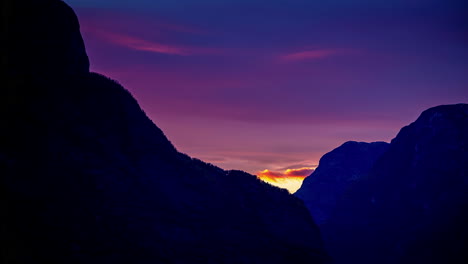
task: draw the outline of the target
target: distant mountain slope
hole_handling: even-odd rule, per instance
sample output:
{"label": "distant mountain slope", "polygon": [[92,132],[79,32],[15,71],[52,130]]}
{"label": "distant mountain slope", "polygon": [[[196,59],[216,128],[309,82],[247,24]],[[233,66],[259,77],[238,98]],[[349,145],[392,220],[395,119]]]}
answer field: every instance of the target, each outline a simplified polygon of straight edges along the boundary
{"label": "distant mountain slope", "polygon": [[282,190],[264,183],[252,175],[238,171],[226,171],[178,152],[158,127],[151,122],[131,95],[117,83],[101,75],[88,72],[88,62],[74,12],[60,0],[34,1],[11,1],[9,8],[6,57],[7,73],[1,102],[0,173],[2,263],[206,263],[324,263],[326,259],[318,229],[301,201]]}
{"label": "distant mountain slope", "polygon": [[340,263],[468,263],[468,150],[468,104],[458,104],[434,107],[423,112],[415,122],[403,128],[392,142],[389,148],[375,164],[368,176],[357,183],[346,193],[345,198],[340,201],[330,219],[323,227],[323,235],[332,256]]}
{"label": "distant mountain slope", "polygon": [[335,208],[336,203],[351,184],[355,182],[368,173],[374,163],[388,148],[389,144],[384,142],[377,142],[371,143],[348,141],[337,148],[326,154],[320,160],[319,165],[315,171],[305,179],[300,189],[294,195],[303,200],[311,213],[315,221],[320,225],[326,222],[331,212]]}

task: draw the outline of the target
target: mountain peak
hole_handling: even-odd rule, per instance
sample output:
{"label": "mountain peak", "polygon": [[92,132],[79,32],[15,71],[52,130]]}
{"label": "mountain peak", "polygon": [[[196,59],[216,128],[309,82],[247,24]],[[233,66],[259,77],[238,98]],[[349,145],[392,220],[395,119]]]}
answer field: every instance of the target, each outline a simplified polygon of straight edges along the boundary
{"label": "mountain peak", "polygon": [[431,115],[436,115],[440,116],[445,115],[452,117],[454,113],[461,113],[468,114],[468,104],[464,103],[458,103],[460,104],[441,105],[430,108],[422,112],[421,117]]}
{"label": "mountain peak", "polygon": [[48,75],[67,74],[81,74],[89,72],[89,61],[85,49],[84,43],[80,33],[78,20],[73,10],[61,0],[23,0],[21,1],[10,1],[5,5],[7,9],[5,20],[6,22],[6,49],[4,49],[6,60],[6,69],[12,74]]}
{"label": "mountain peak", "polygon": [[464,125],[468,119],[468,104],[459,103],[461,104],[446,105],[442,105],[430,108],[422,112],[416,121],[407,126],[403,127],[397,137],[391,141],[393,142],[397,142],[409,134],[418,134],[422,133],[428,137],[434,137],[437,133],[441,133],[444,131],[457,131],[454,126]]}
{"label": "mountain peak", "polygon": [[320,160],[319,165],[315,171],[308,177],[304,181],[300,189],[294,195],[303,200],[310,211],[316,222],[320,225],[326,222],[336,203],[351,184],[359,180],[368,173],[374,163],[388,148],[389,144],[385,142],[376,142],[368,143],[364,142],[348,141],[323,156]]}

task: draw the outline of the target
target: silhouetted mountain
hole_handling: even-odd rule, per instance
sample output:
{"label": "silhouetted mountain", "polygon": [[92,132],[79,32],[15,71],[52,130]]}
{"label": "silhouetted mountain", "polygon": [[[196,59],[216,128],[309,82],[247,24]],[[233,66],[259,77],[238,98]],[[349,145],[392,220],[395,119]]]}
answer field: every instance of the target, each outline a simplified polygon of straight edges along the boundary
{"label": "silhouetted mountain", "polygon": [[161,131],[145,114],[131,95],[117,83],[101,75],[88,72],[87,58],[73,11],[62,1],[11,1],[7,14],[8,45],[6,63],[9,67],[1,99],[0,156],[2,225],[0,239],[2,243],[2,263],[272,263],[322,263],[326,260],[318,230],[303,203],[285,191],[266,184],[252,175],[239,171],[226,171],[178,152]]}
{"label": "silhouetted mountain", "polygon": [[68,6],[57,0],[12,0],[10,1],[4,1],[3,6],[2,16],[5,16],[4,20],[5,26],[4,31],[6,46],[2,51],[2,56],[5,56],[7,64],[5,68],[9,73],[22,74],[46,75],[50,74],[54,75],[66,73],[87,73],[89,70],[89,63],[82,38],[80,33],[78,20],[72,9]]}
{"label": "silhouetted mountain", "polygon": [[338,263],[468,263],[468,151],[468,104],[458,104],[434,107],[423,112],[415,122],[403,128],[392,142],[388,150],[376,162],[368,175],[352,186],[343,199],[339,201],[334,212],[322,229],[327,248]]}
{"label": "silhouetted mountain", "polygon": [[355,182],[368,173],[374,163],[388,148],[389,144],[384,142],[375,142],[371,143],[348,141],[337,148],[326,154],[320,160],[319,165],[315,171],[304,180],[301,187],[294,195],[303,200],[311,213],[315,221],[319,225],[324,224],[335,207],[336,203],[351,184]]}

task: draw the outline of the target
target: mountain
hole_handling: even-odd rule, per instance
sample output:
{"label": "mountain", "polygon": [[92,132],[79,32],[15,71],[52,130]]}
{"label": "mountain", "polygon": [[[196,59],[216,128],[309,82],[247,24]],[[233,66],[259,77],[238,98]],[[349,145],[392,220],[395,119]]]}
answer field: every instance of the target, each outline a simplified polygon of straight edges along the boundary
{"label": "mountain", "polygon": [[6,59],[1,62],[5,64],[3,69],[12,74],[56,75],[84,73],[89,72],[89,62],[81,35],[79,29],[79,22],[73,10],[62,2],[57,0],[8,0],[2,2],[2,17],[4,36],[7,36],[2,44],[6,46],[2,50],[2,55]]}
{"label": "mountain", "polygon": [[89,72],[89,64],[79,29],[79,25],[73,10],[61,1],[48,0],[44,1],[23,0],[8,2],[5,23],[4,64],[6,71],[0,104],[1,109],[0,166],[0,187],[2,263],[182,263],[324,263],[329,260],[323,249],[319,231],[303,203],[286,191],[266,184],[252,175],[239,171],[226,171],[178,152],[158,127],[147,117],[131,94],[116,82],[102,75]]}
{"label": "mountain", "polygon": [[351,186],[344,196],[337,204],[329,219],[322,227],[324,239],[332,257],[339,263],[468,263],[468,120],[468,104],[463,104],[437,106],[424,111],[416,121],[402,129],[391,143],[387,151],[376,161],[369,174]]}
{"label": "mountain", "polygon": [[350,185],[360,180],[363,176],[367,174],[376,160],[388,149],[389,144],[384,142],[376,142],[370,143],[350,141],[343,144],[337,148],[326,154],[320,159],[318,168],[309,176],[304,180],[301,187],[294,195],[303,200],[318,225],[324,224],[335,207],[337,202]]}

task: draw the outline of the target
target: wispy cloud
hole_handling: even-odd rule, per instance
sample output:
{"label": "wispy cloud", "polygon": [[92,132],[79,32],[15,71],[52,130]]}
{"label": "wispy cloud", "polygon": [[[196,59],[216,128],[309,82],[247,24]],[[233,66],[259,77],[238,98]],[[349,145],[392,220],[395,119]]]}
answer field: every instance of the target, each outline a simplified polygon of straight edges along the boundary
{"label": "wispy cloud", "polygon": [[291,169],[287,169],[284,173],[285,176],[288,177],[299,177],[304,178],[310,175],[315,169],[310,167],[305,167],[307,168]]}
{"label": "wispy cloud", "polygon": [[317,49],[313,50],[308,50],[297,52],[290,53],[280,56],[280,59],[284,61],[295,61],[310,60],[314,60],[326,58],[331,57],[337,55],[346,53],[346,50],[342,49]]}
{"label": "wispy cloud", "polygon": [[317,167],[319,165],[313,165],[307,164],[301,163],[303,164],[298,164],[290,165],[286,167],[281,168],[278,170],[298,169],[307,168],[313,168],[313,169]]}
{"label": "wispy cloud", "polygon": [[185,56],[205,54],[212,54],[219,53],[219,50],[216,49],[187,46],[180,45],[166,44],[155,41],[151,41],[128,35],[117,33],[101,31],[97,34],[105,40],[114,44],[126,47],[130,49],[155,53],[174,55]]}

